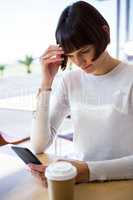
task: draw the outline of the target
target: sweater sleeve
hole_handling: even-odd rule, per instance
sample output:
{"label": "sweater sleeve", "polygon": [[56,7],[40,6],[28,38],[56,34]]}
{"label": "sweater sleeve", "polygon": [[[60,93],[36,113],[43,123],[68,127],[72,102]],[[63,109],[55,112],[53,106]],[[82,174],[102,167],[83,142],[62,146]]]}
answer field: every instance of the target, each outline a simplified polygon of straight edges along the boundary
{"label": "sweater sleeve", "polygon": [[90,170],[90,181],[94,181],[97,180],[101,181],[108,180],[112,180],[129,179],[133,179],[133,155],[128,156],[117,159],[110,160],[98,161],[93,161],[87,162],[88,166]]}
{"label": "sweater sleeve", "polygon": [[52,143],[55,135],[56,135],[57,131],[63,120],[65,116],[66,116],[71,113],[70,112],[68,100],[66,87],[62,76],[54,81],[54,87],[52,91],[44,91],[40,93],[37,99],[36,115],[35,116],[32,121],[31,138],[31,145],[35,153],[40,153],[47,149]]}

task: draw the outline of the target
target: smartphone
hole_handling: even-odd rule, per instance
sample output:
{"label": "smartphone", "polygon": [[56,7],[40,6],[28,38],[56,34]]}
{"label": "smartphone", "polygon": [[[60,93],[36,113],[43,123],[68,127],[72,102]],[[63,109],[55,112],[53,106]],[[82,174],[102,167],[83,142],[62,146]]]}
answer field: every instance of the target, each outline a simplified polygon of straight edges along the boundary
{"label": "smartphone", "polygon": [[16,146],[11,146],[12,150],[15,151],[16,154],[22,159],[25,164],[33,163],[34,164],[42,164],[38,158],[27,148],[20,147]]}
{"label": "smartphone", "polygon": [[68,57],[66,55],[62,54],[61,57],[64,58],[64,59],[61,64],[61,69],[64,71],[66,69]]}

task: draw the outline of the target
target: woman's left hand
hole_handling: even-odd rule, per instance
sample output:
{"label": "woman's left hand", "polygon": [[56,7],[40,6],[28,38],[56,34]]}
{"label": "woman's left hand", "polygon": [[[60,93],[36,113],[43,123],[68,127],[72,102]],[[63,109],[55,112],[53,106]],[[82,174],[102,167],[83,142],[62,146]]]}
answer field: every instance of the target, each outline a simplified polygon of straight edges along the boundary
{"label": "woman's left hand", "polygon": [[88,163],[82,162],[84,161],[72,160],[57,160],[60,161],[65,161],[70,163],[77,168],[77,170],[76,183],[85,183],[89,182],[89,178],[90,174],[89,168],[87,164]]}

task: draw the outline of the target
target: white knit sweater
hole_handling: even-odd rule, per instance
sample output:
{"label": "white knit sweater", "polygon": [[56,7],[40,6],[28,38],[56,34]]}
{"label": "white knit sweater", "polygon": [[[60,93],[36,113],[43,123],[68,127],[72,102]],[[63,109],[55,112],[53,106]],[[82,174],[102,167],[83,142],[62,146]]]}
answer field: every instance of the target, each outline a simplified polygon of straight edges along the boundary
{"label": "white knit sweater", "polygon": [[128,179],[133,178],[133,66],[125,63],[121,63],[107,74],[98,76],[86,73],[80,69],[68,72],[63,72],[60,78],[56,82],[56,86],[53,92],[47,91],[40,93],[38,99],[36,116],[34,120],[34,125],[31,136],[31,141],[33,148],[36,153],[39,153],[47,149],[52,142],[55,135],[62,121],[66,115],[71,114],[71,116],[74,128],[74,138],[73,142],[75,155],[75,159],[83,160],[87,163],[90,170],[90,181],[96,180],[119,179]]}

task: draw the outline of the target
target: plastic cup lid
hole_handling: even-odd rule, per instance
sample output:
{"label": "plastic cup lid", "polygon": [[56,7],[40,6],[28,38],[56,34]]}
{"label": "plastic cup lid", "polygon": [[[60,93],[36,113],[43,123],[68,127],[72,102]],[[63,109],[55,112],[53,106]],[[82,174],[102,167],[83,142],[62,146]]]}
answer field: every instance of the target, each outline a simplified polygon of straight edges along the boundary
{"label": "plastic cup lid", "polygon": [[74,178],[77,174],[77,170],[76,167],[71,164],[71,163],[63,161],[58,161],[60,162],[56,162],[51,164],[46,168],[45,172],[45,176],[50,180],[60,181],[67,180]]}

